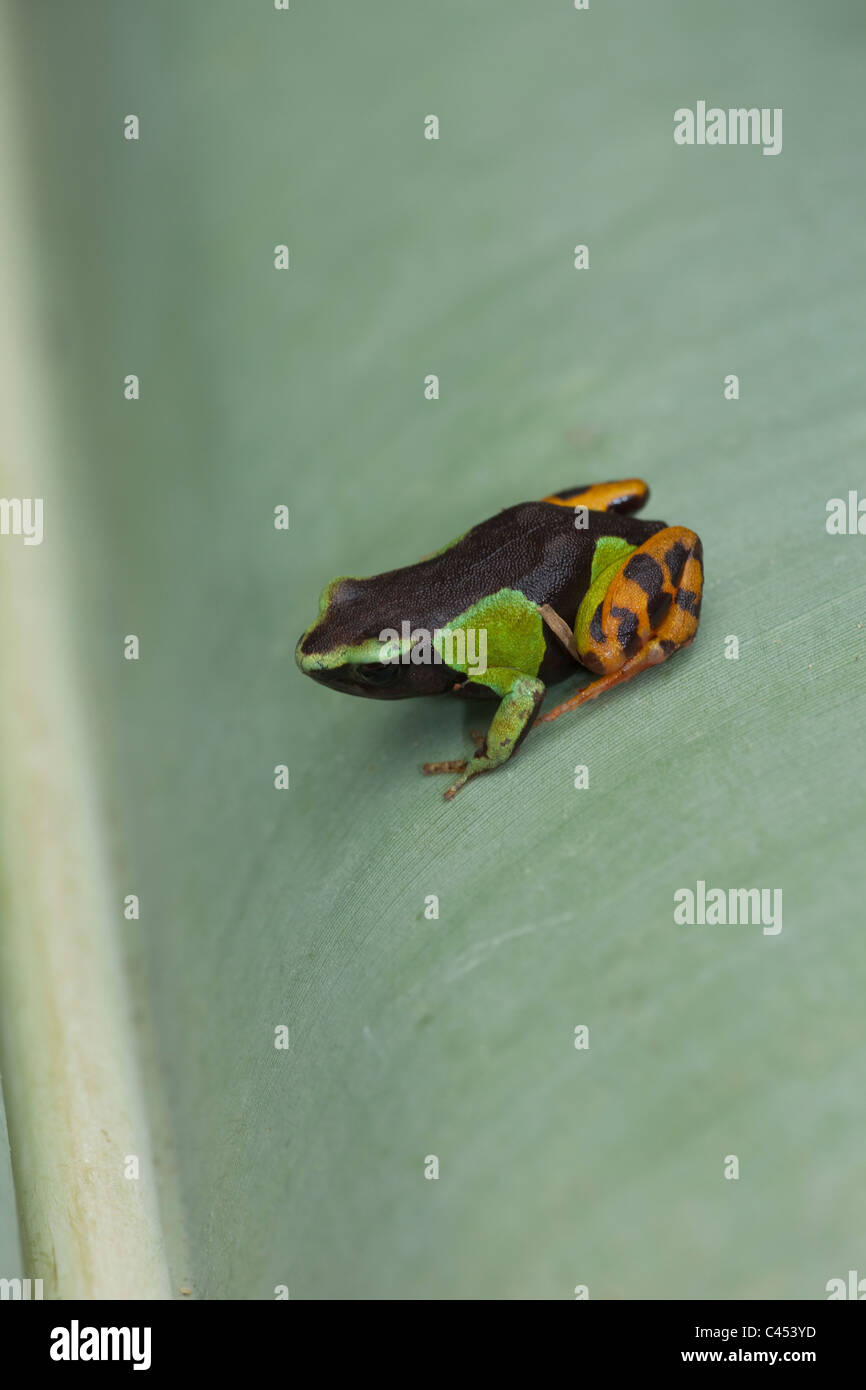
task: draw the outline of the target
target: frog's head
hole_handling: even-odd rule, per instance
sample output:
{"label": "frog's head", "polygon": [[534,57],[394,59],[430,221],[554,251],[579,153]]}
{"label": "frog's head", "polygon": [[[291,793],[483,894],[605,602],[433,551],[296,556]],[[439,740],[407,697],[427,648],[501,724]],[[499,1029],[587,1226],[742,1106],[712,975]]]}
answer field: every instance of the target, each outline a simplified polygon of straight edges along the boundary
{"label": "frog's head", "polygon": [[399,699],[448,691],[460,677],[444,664],[416,663],[409,660],[410,646],[401,617],[394,617],[399,587],[389,574],[370,578],[340,577],[327,586],[321,597],[318,616],[296,645],[295,658],[300,670],[322,684],[343,692],[374,699]]}

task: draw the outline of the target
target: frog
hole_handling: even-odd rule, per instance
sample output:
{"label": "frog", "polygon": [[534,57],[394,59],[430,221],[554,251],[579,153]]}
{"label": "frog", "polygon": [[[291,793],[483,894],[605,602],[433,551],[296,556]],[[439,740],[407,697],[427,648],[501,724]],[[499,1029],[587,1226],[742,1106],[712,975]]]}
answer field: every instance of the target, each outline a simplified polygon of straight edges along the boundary
{"label": "frog", "polygon": [[[661,663],[693,642],[699,625],[703,587],[703,546],[694,530],[636,516],[650,498],[646,482],[633,478],[578,486],[505,508],[418,562],[369,577],[341,576],[324,588],[317,617],[300,638],[295,653],[298,668],[321,685],[360,697],[391,700],[438,694],[499,701],[486,734],[472,730],[475,752],[470,756],[423,764],[423,773],[452,775],[444,796],[449,802],[472,780],[511,761],[533,727],[549,722]],[[548,688],[583,670],[595,678],[546,713],[539,712]]]}

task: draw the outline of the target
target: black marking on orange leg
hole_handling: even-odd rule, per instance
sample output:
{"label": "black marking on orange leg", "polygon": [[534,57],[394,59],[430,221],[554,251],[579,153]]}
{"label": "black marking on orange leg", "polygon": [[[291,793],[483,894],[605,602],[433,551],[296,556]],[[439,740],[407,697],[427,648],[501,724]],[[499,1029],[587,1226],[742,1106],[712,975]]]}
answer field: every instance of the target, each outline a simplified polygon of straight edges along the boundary
{"label": "black marking on orange leg", "polygon": [[670,608],[672,600],[670,594],[663,591],[656,598],[648,601],[647,610],[650,624],[653,629],[657,630]]}
{"label": "black marking on orange leg", "polygon": [[666,527],[636,550],[615,574],[589,625],[578,613],[576,636],[581,663],[601,676],[570,699],[539,718],[536,722],[549,722],[651,666],[659,664],[694,639],[699,620],[703,575],[701,542],[695,533],[680,527]]}
{"label": "black marking on orange leg", "polygon": [[684,611],[699,616],[700,599],[692,590],[681,590],[677,593],[676,600],[677,605]]}
{"label": "black marking on orange leg", "polygon": [[639,585],[651,600],[661,593],[665,578],[664,572],[661,566],[650,554],[638,549],[627,562],[623,571],[624,578],[632,580]]}
{"label": "black marking on orange leg", "polygon": [[564,507],[585,506],[590,510],[613,511],[623,514],[635,512],[644,506],[649,496],[649,489],[646,483],[639,479],[626,479],[588,485],[579,485],[545,497],[541,501]]}
{"label": "black marking on orange leg", "polygon": [[664,559],[667,566],[671,583],[677,585],[681,577],[683,568],[689,553],[688,548],[677,540],[665,554]]}
{"label": "black marking on orange leg", "polygon": [[639,633],[639,618],[637,613],[629,607],[611,606],[610,615],[618,620],[616,639],[626,656],[634,655],[641,645]]}

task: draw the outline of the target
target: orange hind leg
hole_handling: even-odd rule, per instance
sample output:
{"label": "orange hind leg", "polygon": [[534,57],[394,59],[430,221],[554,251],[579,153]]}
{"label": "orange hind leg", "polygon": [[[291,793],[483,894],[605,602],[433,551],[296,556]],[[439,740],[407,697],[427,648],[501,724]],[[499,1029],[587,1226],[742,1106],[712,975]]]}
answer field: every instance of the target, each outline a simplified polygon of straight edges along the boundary
{"label": "orange hind leg", "polygon": [[696,533],[681,527],[666,527],[636,549],[618,569],[591,617],[580,610],[574,627],[579,661],[601,677],[560,705],[538,718],[537,723],[549,722],[667,658],[693,641],[699,622],[703,581],[702,544]]}

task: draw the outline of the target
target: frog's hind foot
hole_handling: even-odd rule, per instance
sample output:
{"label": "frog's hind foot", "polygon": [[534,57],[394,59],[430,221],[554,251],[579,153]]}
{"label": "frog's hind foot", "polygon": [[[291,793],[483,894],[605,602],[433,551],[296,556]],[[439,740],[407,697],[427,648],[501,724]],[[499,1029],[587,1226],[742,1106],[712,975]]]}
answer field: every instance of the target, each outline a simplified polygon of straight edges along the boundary
{"label": "frog's hind foot", "polygon": [[[469,760],[463,759],[429,762],[422,765],[422,772],[426,775],[434,775],[444,773],[461,773],[465,771]],[[486,735],[478,730],[471,730],[470,735],[478,752],[483,748],[486,741]]]}

